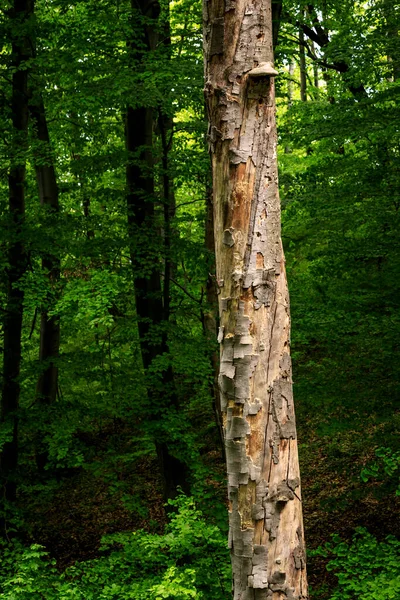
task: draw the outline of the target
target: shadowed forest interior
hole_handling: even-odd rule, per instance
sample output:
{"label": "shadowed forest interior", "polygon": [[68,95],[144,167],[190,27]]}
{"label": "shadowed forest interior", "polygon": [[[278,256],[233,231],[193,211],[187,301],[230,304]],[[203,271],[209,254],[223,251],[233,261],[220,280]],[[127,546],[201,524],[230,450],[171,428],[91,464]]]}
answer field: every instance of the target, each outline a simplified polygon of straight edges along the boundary
{"label": "shadowed forest interior", "polygon": [[[226,599],[231,597],[224,443],[217,380],[219,357],[217,338],[219,285],[215,273],[211,173],[205,103],[201,1],[183,0],[3,0],[0,9],[0,352],[1,408],[0,431],[0,597],[9,600],[64,599],[93,600]],[[317,0],[313,3],[279,0],[272,3],[278,138],[279,185],[282,209],[282,235],[289,285],[292,325],[291,346],[310,598],[314,600],[387,600],[400,598],[400,443],[399,439],[400,251],[400,5],[397,0]]]}

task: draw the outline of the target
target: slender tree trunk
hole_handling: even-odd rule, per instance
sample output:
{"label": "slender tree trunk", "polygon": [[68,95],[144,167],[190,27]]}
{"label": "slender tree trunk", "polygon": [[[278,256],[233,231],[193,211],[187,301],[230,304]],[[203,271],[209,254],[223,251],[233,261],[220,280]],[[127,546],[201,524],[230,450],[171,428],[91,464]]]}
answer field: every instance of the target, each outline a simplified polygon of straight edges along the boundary
{"label": "slender tree trunk", "polygon": [[[42,268],[48,280],[49,288],[45,302],[41,310],[40,333],[39,360],[40,372],[36,389],[36,399],[44,408],[44,421],[47,420],[48,407],[56,401],[58,389],[58,364],[60,341],[60,323],[59,316],[49,314],[54,305],[56,289],[60,276],[60,258],[54,251],[54,239],[50,236],[49,243],[53,246],[48,248],[42,257]],[[59,195],[53,159],[51,155],[50,141],[44,104],[41,94],[32,89],[29,108],[38,143],[38,149],[35,155],[40,158],[35,165],[36,176],[41,207],[45,210],[44,217],[50,233],[54,224],[54,219],[59,211]],[[43,432],[39,430],[36,445],[36,459],[39,470],[43,471],[48,459],[48,453],[43,442]]]}
{"label": "slender tree trunk", "polygon": [[[319,74],[318,65],[316,61],[314,61],[313,64],[313,82],[315,89],[316,87],[315,94],[316,99],[318,99],[319,93]],[[316,51],[314,42],[311,42],[311,49],[314,55],[316,54]]]}
{"label": "slender tree trunk", "polygon": [[221,365],[219,377],[226,443],[230,526],[229,542],[233,569],[233,592],[235,600],[290,600],[307,598],[307,591],[300,483],[291,375],[289,302],[280,232],[280,209],[276,155],[277,142],[275,116],[271,14],[271,0],[239,0],[226,6],[219,0],[210,0],[204,4],[205,14],[206,93],[210,124],[209,138],[212,161],[217,276],[221,292],[219,296],[220,322]]}
{"label": "slender tree trunk", "polygon": [[307,100],[307,80],[306,61],[304,39],[304,33],[302,29],[300,29],[299,34],[300,43],[299,44],[299,55],[300,77],[300,93],[301,101],[306,102]]}
{"label": "slender tree trunk", "polygon": [[158,120],[161,137],[162,149],[162,165],[163,173],[162,178],[164,218],[164,248],[165,252],[164,269],[163,302],[163,320],[168,321],[170,317],[170,295],[171,279],[173,275],[172,238],[173,231],[172,228],[172,223],[175,216],[175,198],[173,186],[173,181],[170,175],[169,153],[171,148],[172,143],[173,127],[172,120],[160,110]]}
{"label": "slender tree trunk", "polygon": [[[146,373],[156,357],[168,352],[168,348],[165,323],[169,316],[171,262],[170,245],[171,201],[173,193],[169,178],[167,158],[164,154],[163,164],[165,175],[163,182],[164,188],[164,197],[165,239],[167,254],[164,266],[164,289],[161,283],[161,264],[154,258],[152,264],[146,270],[139,256],[146,256],[146,247],[151,235],[157,237],[157,228],[155,216],[155,196],[153,146],[153,131],[157,113],[152,107],[128,107],[126,117],[126,146],[129,156],[126,169],[128,229],[131,245],[131,259],[135,282],[135,295],[140,345],[144,369]],[[166,433],[162,426],[163,410],[178,409],[172,371],[169,367],[162,374],[162,391],[155,388],[150,380],[147,390],[150,402],[155,408],[154,414],[150,416],[157,430],[155,443],[161,472],[163,479],[164,495],[166,499],[176,496],[177,487],[187,488],[187,472],[185,463],[172,454],[169,448]],[[132,0],[132,11],[139,9],[144,18],[153,19],[153,26],[145,25],[141,52],[155,51],[159,41],[157,31],[154,24],[161,10],[157,1],[145,0],[136,3]],[[141,238],[139,249],[136,241]],[[167,133],[163,123],[163,135]],[[129,46],[134,47],[135,42],[131,42]],[[167,142],[165,137],[165,152]]]}
{"label": "slender tree trunk", "polygon": [[[54,303],[53,293],[60,276],[60,258],[50,247],[42,258],[42,267],[49,281],[49,291],[46,304],[41,312],[39,360],[42,365],[36,391],[38,400],[43,404],[50,405],[56,400],[58,384],[58,371],[57,360],[59,356],[60,334],[60,324],[58,315],[48,315]],[[40,158],[35,167],[40,203],[47,213],[44,218],[49,219],[49,229],[52,225],[50,217],[55,217],[59,211],[59,196],[55,170],[50,149],[50,141],[44,105],[41,96],[35,94],[30,104],[30,110],[38,141],[40,145],[38,154]]]}
{"label": "slender tree trunk", "polygon": [[283,5],[282,0],[272,0],[272,23],[273,45],[274,49],[277,46],[280,28],[281,21],[281,17]]}
{"label": "slender tree trunk", "polygon": [[[204,332],[207,338],[214,343],[217,336],[218,304],[217,285],[215,273],[208,273],[206,285],[207,310],[203,315]],[[216,348],[211,354],[211,363],[213,374],[213,383],[211,387],[211,393],[213,401],[213,409],[220,440],[223,461],[226,459],[222,418],[220,389],[218,385],[219,363],[219,355]],[[206,213],[205,236],[205,244],[210,256],[215,256],[214,224],[213,211],[212,188],[208,188],[206,196]],[[215,263],[212,268],[215,272]]]}
{"label": "slender tree trunk", "polygon": [[[293,105],[293,78],[295,67],[295,63],[296,62],[292,61],[289,66],[289,68],[288,72],[289,76],[287,84],[288,104],[288,109],[290,109]],[[291,149],[289,145],[285,145],[285,153],[287,154],[291,153]]]}
{"label": "slender tree trunk", "polygon": [[400,24],[395,5],[396,3],[392,0],[384,0],[383,5],[383,10],[386,24],[388,43],[388,60],[392,65],[393,81],[399,80],[400,76],[400,49],[399,34]]}
{"label": "slender tree trunk", "polygon": [[[7,290],[7,299],[4,326],[3,380],[1,402],[1,421],[9,430],[9,437],[1,449],[0,468],[2,496],[5,501],[12,502],[16,497],[16,472],[18,464],[18,414],[20,387],[19,379],[21,358],[21,342],[24,292],[19,286],[28,264],[28,257],[23,241],[23,227],[25,212],[25,187],[26,161],[25,155],[28,139],[28,75],[29,69],[27,62],[32,56],[28,30],[33,11],[33,0],[15,0],[11,11],[12,59],[12,97],[11,101],[13,133],[12,148],[10,160],[11,164],[8,178],[9,192],[9,209],[12,233],[8,251]],[[2,520],[1,527],[5,528],[5,520]]]}

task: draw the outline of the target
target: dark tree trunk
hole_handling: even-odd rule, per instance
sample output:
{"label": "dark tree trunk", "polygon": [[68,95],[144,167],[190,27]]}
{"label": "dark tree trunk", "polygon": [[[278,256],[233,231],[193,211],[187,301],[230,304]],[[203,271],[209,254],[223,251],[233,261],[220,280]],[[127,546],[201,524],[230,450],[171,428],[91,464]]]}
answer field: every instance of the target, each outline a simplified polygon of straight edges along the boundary
{"label": "dark tree trunk", "polygon": [[[155,194],[153,148],[153,133],[157,112],[151,107],[128,107],[126,115],[126,148],[128,152],[128,163],[126,168],[128,229],[131,245],[131,260],[134,274],[136,307],[139,336],[143,365],[148,383],[147,391],[151,406],[157,407],[149,417],[153,422],[156,438],[155,444],[164,486],[164,495],[166,499],[174,497],[178,486],[187,489],[187,473],[185,464],[171,453],[168,443],[168,437],[162,425],[165,410],[179,410],[174,385],[172,369],[168,368],[163,372],[161,386],[155,386],[155,382],[148,377],[149,368],[155,359],[168,351],[166,328],[166,321],[169,317],[171,263],[170,242],[171,208],[173,204],[173,192],[168,172],[167,141],[166,124],[163,123],[164,148],[163,165],[164,177],[163,181],[164,225],[164,238],[166,253],[164,265],[164,289],[161,282],[161,261],[149,251],[149,242],[158,237],[155,209]],[[158,34],[155,26],[160,10],[159,3],[146,0],[142,0],[137,4],[132,1],[132,10],[139,10],[144,17],[153,20],[153,26],[147,24],[144,28],[142,52],[155,51],[158,41]],[[135,41],[128,44],[133,50]]]}
{"label": "dark tree trunk", "polygon": [[[52,245],[42,255],[42,268],[48,280],[49,288],[45,302],[41,310],[40,333],[39,360],[40,372],[36,389],[36,401],[44,406],[44,423],[48,418],[48,409],[56,400],[58,388],[58,364],[60,340],[60,321],[58,315],[50,315],[50,310],[54,307],[56,289],[60,276],[60,258],[54,251],[54,240],[50,235],[48,243]],[[29,108],[38,143],[38,150],[35,157],[40,159],[36,162],[35,167],[40,203],[45,212],[44,217],[50,233],[55,225],[54,221],[59,211],[59,196],[55,170],[50,145],[50,141],[45,109],[41,94],[31,89]],[[36,459],[39,470],[43,471],[48,459],[48,453],[43,442],[44,432],[39,430],[36,445]]]}
{"label": "dark tree trunk", "polygon": [[273,44],[274,50],[278,43],[279,32],[280,28],[282,10],[283,6],[282,4],[282,0],[272,0],[272,26]]}
{"label": "dark tree trunk", "polygon": [[305,46],[304,33],[302,29],[300,29],[299,34],[300,43],[299,44],[299,55],[300,77],[300,97],[303,102],[307,101],[307,76],[306,65]]}
{"label": "dark tree trunk", "polygon": [[[21,342],[24,294],[19,285],[28,265],[28,257],[23,241],[23,228],[25,212],[25,183],[26,163],[25,154],[27,146],[28,132],[28,70],[26,62],[31,58],[31,48],[28,31],[28,22],[33,13],[33,0],[15,0],[11,10],[12,60],[11,65],[13,70],[12,81],[12,98],[11,102],[13,134],[10,160],[11,164],[8,178],[10,223],[12,235],[8,247],[7,300],[4,322],[3,380],[1,402],[1,422],[10,428],[9,440],[2,447],[0,458],[0,468],[2,497],[7,502],[13,502],[16,497],[16,474],[18,463],[18,413],[20,390],[19,380],[21,357]],[[4,533],[5,518],[1,524]]]}
{"label": "dark tree trunk", "polygon": [[[319,75],[318,64],[315,60],[313,63],[313,83],[315,88],[315,98],[318,99],[319,95]],[[315,55],[315,46],[314,42],[311,42],[311,50],[314,55]]]}
{"label": "dark tree trunk", "polygon": [[400,76],[400,47],[399,34],[400,24],[396,9],[396,3],[392,0],[384,0],[383,7],[384,16],[386,21],[386,32],[388,40],[388,60],[392,65],[393,81],[399,80]]}
{"label": "dark tree trunk", "polygon": [[[290,109],[293,105],[293,78],[295,67],[295,63],[296,62],[292,61],[289,66],[287,88],[288,105],[288,109]],[[287,154],[291,153],[291,149],[290,145],[286,145],[285,148],[285,153]]]}
{"label": "dark tree trunk", "polygon": [[164,266],[163,306],[163,317],[166,322],[170,319],[170,296],[171,280],[174,270],[171,244],[173,232],[172,227],[172,223],[175,216],[175,199],[172,179],[170,175],[169,153],[172,143],[173,128],[172,120],[160,110],[158,121],[160,131],[162,146],[162,168],[163,172],[162,176],[164,217],[164,249],[165,253]]}
{"label": "dark tree trunk", "polygon": [[[212,272],[209,272],[206,284],[207,311],[203,315],[203,321],[205,334],[211,343],[215,343],[217,337],[218,325],[218,303],[217,284],[215,272],[215,259],[212,265]],[[224,440],[220,393],[218,384],[219,366],[219,353],[216,347],[211,352],[211,362],[213,374],[213,382],[211,392],[213,400],[213,410],[218,431],[222,457],[225,461],[225,444]],[[215,256],[214,223],[213,212],[212,188],[208,187],[206,197],[206,213],[205,236],[205,244],[210,256]]]}
{"label": "dark tree trunk", "polygon": [[[41,312],[40,340],[39,359],[42,367],[37,386],[37,399],[44,404],[51,404],[56,400],[58,385],[58,371],[57,360],[59,356],[60,332],[60,324],[58,315],[49,316],[49,309],[54,301],[53,294],[54,288],[59,280],[60,274],[60,258],[49,248],[42,258],[42,267],[48,278],[50,290],[48,294],[46,305]],[[47,213],[44,218],[50,217],[49,222],[51,228],[51,217],[55,217],[59,211],[59,196],[55,170],[50,151],[50,141],[43,99],[39,96],[30,103],[30,112],[40,146],[39,154],[40,159],[35,166],[40,203]]]}

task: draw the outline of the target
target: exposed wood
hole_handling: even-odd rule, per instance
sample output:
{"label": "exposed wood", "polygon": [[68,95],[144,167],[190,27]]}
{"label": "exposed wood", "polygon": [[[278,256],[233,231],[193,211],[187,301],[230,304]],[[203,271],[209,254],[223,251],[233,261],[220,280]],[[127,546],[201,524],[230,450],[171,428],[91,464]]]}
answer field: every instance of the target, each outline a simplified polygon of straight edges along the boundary
{"label": "exposed wood", "polygon": [[274,78],[269,76],[251,77],[251,71],[263,63],[273,63],[271,8],[270,0],[238,0],[225,5],[219,0],[204,1],[206,73],[205,91],[209,117],[209,145],[212,159],[215,244],[219,294],[221,361],[219,380],[225,433],[230,511],[230,544],[233,570],[233,596],[235,600],[263,600],[304,599],[308,597],[306,577],[300,482],[291,374],[289,301],[280,231],[280,209],[276,153],[277,140],[275,119]]}

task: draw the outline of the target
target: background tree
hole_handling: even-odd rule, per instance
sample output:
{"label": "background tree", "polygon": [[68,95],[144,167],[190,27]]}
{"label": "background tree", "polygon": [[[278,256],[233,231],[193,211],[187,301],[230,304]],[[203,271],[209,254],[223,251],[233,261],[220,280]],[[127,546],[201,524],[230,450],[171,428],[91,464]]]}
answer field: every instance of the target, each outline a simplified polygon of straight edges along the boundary
{"label": "background tree", "polygon": [[[1,423],[3,427],[2,446],[0,458],[0,468],[3,503],[4,508],[16,499],[16,472],[18,465],[18,413],[20,394],[21,341],[23,314],[24,292],[21,288],[21,281],[26,271],[28,263],[28,255],[24,240],[25,200],[26,157],[28,134],[28,62],[32,54],[30,42],[30,31],[32,24],[33,3],[29,0],[20,2],[16,0],[9,13],[9,19],[6,25],[11,43],[10,65],[12,74],[10,110],[11,126],[8,130],[10,134],[11,146],[8,155],[8,186],[9,196],[7,220],[11,233],[8,237],[8,256],[6,278],[7,289],[3,325],[3,360],[1,410]],[[2,534],[6,526],[3,512],[2,525]]]}

